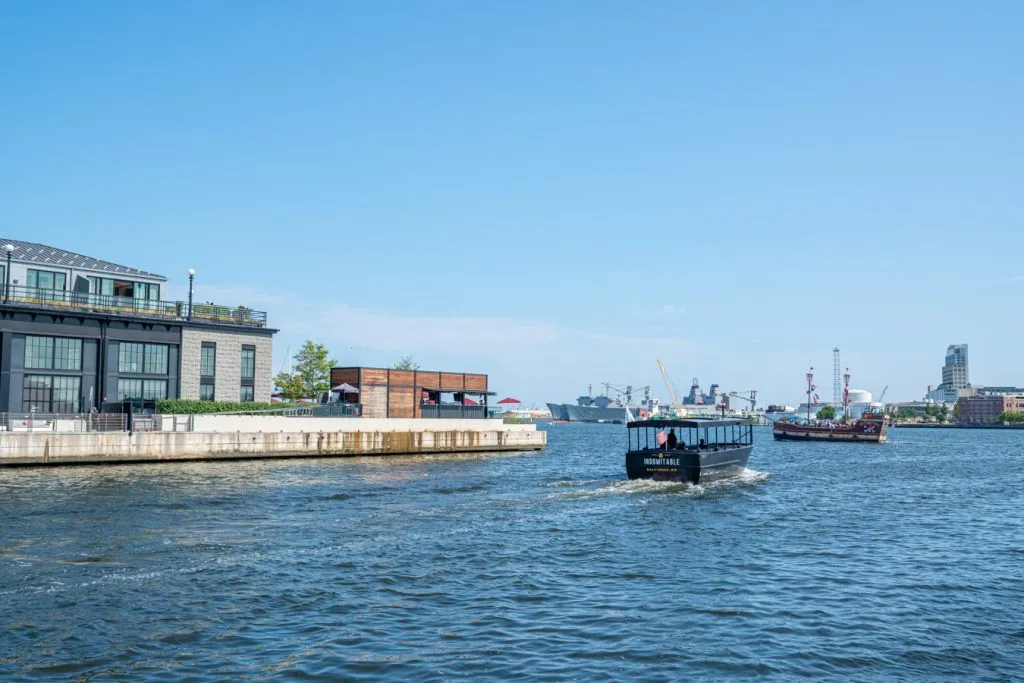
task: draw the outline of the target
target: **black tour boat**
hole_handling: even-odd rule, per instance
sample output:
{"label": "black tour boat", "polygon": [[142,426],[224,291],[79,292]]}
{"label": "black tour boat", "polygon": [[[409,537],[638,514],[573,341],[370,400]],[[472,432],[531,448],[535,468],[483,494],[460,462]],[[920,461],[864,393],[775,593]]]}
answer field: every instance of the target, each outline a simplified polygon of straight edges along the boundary
{"label": "black tour boat", "polygon": [[753,447],[753,426],[746,419],[653,419],[627,422],[629,446],[625,457],[628,479],[647,479],[696,483],[713,478],[734,474],[745,468]]}

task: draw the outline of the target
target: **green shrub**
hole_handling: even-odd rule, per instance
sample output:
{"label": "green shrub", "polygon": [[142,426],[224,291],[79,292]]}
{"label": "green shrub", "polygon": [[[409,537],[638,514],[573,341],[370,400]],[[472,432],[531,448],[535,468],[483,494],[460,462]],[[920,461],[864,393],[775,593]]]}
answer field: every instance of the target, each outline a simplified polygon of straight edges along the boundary
{"label": "green shrub", "polygon": [[284,403],[249,402],[222,402],[181,399],[165,399],[157,402],[157,412],[165,414],[198,414],[227,412],[260,411],[293,407],[292,404]]}

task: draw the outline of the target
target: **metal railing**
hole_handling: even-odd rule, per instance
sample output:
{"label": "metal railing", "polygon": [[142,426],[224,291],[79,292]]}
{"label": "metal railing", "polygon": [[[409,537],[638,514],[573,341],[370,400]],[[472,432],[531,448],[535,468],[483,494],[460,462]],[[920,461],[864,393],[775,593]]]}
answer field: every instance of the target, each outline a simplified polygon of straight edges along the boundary
{"label": "metal railing", "polygon": [[128,414],[117,413],[58,414],[54,413],[0,413],[0,431],[9,432],[94,432],[127,431],[128,423]]}
{"label": "metal railing", "polygon": [[421,416],[425,419],[483,419],[487,418],[487,410],[485,406],[473,406],[457,404],[443,404],[439,405],[421,405]]}
{"label": "metal railing", "polygon": [[279,414],[286,416],[299,417],[362,417],[362,404],[330,403],[327,404],[316,404],[282,410]]}
{"label": "metal railing", "polygon": [[179,301],[174,302],[30,287],[12,285],[6,288],[0,282],[0,289],[3,293],[2,301],[6,304],[24,304],[61,310],[79,310],[112,314],[141,315],[179,319],[190,319],[218,323],[262,328],[267,326],[267,314],[263,311],[257,311],[243,306],[235,307],[220,306],[212,303],[193,303],[190,317],[188,303]]}

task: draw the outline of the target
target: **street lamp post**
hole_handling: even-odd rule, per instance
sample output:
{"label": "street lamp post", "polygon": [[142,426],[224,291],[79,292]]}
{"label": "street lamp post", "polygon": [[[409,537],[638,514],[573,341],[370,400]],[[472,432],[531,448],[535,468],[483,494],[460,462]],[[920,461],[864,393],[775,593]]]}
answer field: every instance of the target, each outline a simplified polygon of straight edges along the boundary
{"label": "street lamp post", "polygon": [[4,303],[9,303],[9,293],[11,266],[11,260],[12,254],[15,249],[14,245],[8,243],[4,247],[6,254],[5,284],[4,289]]}
{"label": "street lamp post", "polygon": [[192,320],[193,298],[193,284],[195,273],[194,269],[190,268],[188,271],[189,280],[188,303],[188,309],[187,320]]}

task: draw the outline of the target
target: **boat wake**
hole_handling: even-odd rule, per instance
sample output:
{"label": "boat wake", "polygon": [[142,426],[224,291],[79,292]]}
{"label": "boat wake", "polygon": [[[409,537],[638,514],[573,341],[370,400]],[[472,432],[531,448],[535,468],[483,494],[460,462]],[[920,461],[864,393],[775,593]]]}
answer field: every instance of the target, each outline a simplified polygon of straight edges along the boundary
{"label": "boat wake", "polygon": [[544,486],[549,487],[573,489],[549,494],[548,499],[581,499],[608,496],[646,494],[647,495],[681,495],[692,498],[699,498],[719,494],[732,489],[752,487],[762,484],[770,474],[745,468],[741,471],[732,475],[697,484],[683,482],[659,481],[644,479],[610,481],[606,480],[575,481],[569,480],[554,482]]}

